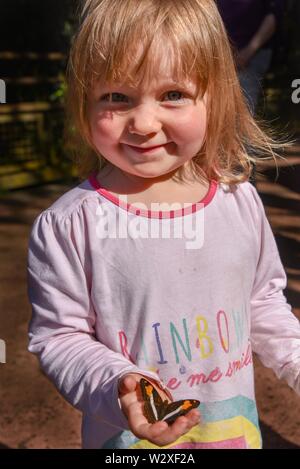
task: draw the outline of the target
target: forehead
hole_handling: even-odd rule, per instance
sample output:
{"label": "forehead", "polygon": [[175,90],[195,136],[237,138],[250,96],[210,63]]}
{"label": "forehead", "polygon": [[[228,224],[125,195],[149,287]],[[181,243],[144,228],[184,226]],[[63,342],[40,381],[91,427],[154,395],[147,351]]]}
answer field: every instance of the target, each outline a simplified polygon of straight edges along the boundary
{"label": "forehead", "polygon": [[157,43],[153,43],[146,53],[143,45],[134,46],[126,58],[124,56],[122,62],[117,65],[115,72],[115,78],[106,79],[103,76],[100,83],[105,84],[130,86],[136,88],[143,92],[167,86],[183,86],[191,91],[196,88],[199,81],[194,72],[187,73],[180,59],[180,54],[175,52],[175,48],[170,41],[161,42],[157,41]]}
{"label": "forehead", "polygon": [[[191,86],[195,80],[195,76],[185,74],[179,59],[175,60],[175,52],[173,47],[169,44],[162,52],[158,50],[149,51],[149,54],[147,58],[148,63],[145,66],[144,74],[140,78],[140,83],[141,87],[145,86],[148,90],[151,86],[158,85],[169,85],[184,84],[187,86]],[[139,58],[140,51],[138,51],[137,55]]]}

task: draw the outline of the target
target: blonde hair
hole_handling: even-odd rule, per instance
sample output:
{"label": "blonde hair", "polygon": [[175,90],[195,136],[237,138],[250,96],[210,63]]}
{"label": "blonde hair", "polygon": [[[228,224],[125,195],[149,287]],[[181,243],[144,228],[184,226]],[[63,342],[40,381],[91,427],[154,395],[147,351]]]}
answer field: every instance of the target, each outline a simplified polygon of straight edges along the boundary
{"label": "blonde hair", "polygon": [[[255,120],[249,111],[239,84],[231,49],[224,26],[214,1],[206,0],[85,0],[81,14],[81,24],[72,44],[67,73],[68,92],[67,99],[68,127],[71,131],[75,150],[75,161],[82,180],[106,165],[105,157],[97,153],[91,139],[87,113],[87,96],[95,83],[102,80],[111,83],[115,81],[127,82],[135,86],[156,70],[154,58],[160,59],[153,51],[163,51],[168,44],[172,46],[173,52],[172,57],[175,79],[188,78],[193,74],[197,78],[199,96],[207,92],[207,129],[204,143],[200,151],[193,158],[194,166],[209,180],[214,179],[231,185],[248,180],[251,173],[252,162],[265,158],[275,157],[276,151],[281,145],[273,140]],[[143,52],[137,60],[133,60],[140,45]]]}

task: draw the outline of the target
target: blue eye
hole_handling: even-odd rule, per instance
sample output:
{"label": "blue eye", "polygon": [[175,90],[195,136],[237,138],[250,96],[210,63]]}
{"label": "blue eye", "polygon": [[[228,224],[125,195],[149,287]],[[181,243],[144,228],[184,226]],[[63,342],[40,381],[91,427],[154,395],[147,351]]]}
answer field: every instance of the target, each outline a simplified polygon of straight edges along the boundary
{"label": "blue eye", "polygon": [[[168,100],[173,101],[184,100],[183,95],[183,93],[181,91],[173,90],[168,92],[165,94],[170,96],[170,99]],[[181,97],[182,98],[176,99],[176,97],[178,98],[178,95],[181,95]],[[175,99],[173,99],[174,97]]]}
{"label": "blue eye", "polygon": [[124,94],[115,92],[111,93],[110,93],[103,95],[100,99],[101,101],[114,102],[124,102],[123,99],[123,98],[127,99],[127,98]]}

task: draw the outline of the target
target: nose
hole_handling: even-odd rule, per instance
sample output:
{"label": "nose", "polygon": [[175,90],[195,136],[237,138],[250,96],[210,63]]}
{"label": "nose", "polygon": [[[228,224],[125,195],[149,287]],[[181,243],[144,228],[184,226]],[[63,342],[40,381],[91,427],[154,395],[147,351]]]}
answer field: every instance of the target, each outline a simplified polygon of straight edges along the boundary
{"label": "nose", "polygon": [[162,125],[156,111],[153,106],[146,104],[142,104],[135,109],[131,118],[128,125],[129,133],[134,133],[140,135],[147,135],[153,133],[158,133],[161,129]]}

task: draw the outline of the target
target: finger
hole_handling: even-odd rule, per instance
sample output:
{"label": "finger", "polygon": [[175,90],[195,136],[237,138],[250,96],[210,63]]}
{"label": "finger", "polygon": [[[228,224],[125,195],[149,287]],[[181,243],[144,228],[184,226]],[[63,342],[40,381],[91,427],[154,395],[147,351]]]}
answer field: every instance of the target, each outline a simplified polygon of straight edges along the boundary
{"label": "finger", "polygon": [[184,416],[179,417],[172,425],[168,425],[166,421],[160,421],[153,424],[150,424],[145,417],[143,411],[143,405],[136,402],[129,407],[128,419],[130,427],[136,436],[141,439],[146,439],[154,444],[158,446],[165,446],[175,441],[190,430],[194,426],[198,424],[200,420],[200,412],[196,409],[194,409]]}
{"label": "finger", "polygon": [[175,441],[190,430],[191,426],[189,419],[186,418],[186,416],[182,416],[178,418],[160,435],[160,438],[164,438],[163,439],[168,442],[163,444],[169,444],[174,441]]}
{"label": "finger", "polygon": [[143,404],[139,401],[137,401],[136,396],[132,393],[128,393],[120,398],[121,408],[123,412],[126,416],[130,428],[133,433],[135,433],[136,428],[139,424],[148,422],[143,412]]}
{"label": "finger", "polygon": [[119,395],[123,395],[129,393],[129,392],[133,392],[135,391],[137,382],[136,381],[132,376],[128,375],[123,378],[122,377],[118,387],[119,393]]}
{"label": "finger", "polygon": [[201,416],[199,410],[195,409],[194,409],[190,411],[185,415],[191,427],[197,424],[201,421]]}
{"label": "finger", "polygon": [[174,442],[190,429],[188,421],[185,417],[180,417],[170,426],[164,421],[160,421],[153,424],[143,424],[138,427],[135,433],[138,438],[145,439],[156,445],[160,447],[168,445]]}
{"label": "finger", "polygon": [[151,442],[160,446],[162,445],[159,443],[161,436],[164,432],[168,430],[168,425],[167,423],[163,421],[159,421],[152,424],[144,420],[139,422],[135,421],[135,432],[134,432],[137,437],[141,439],[146,439]]}
{"label": "finger", "polygon": [[[176,419],[174,423],[166,428],[160,433],[155,434],[154,431],[151,436],[151,441],[159,446],[163,446],[168,445],[174,442],[186,433],[190,431],[192,427],[198,424],[200,420],[200,414],[198,410],[194,409],[187,414]],[[153,431],[153,427],[149,432]]]}

